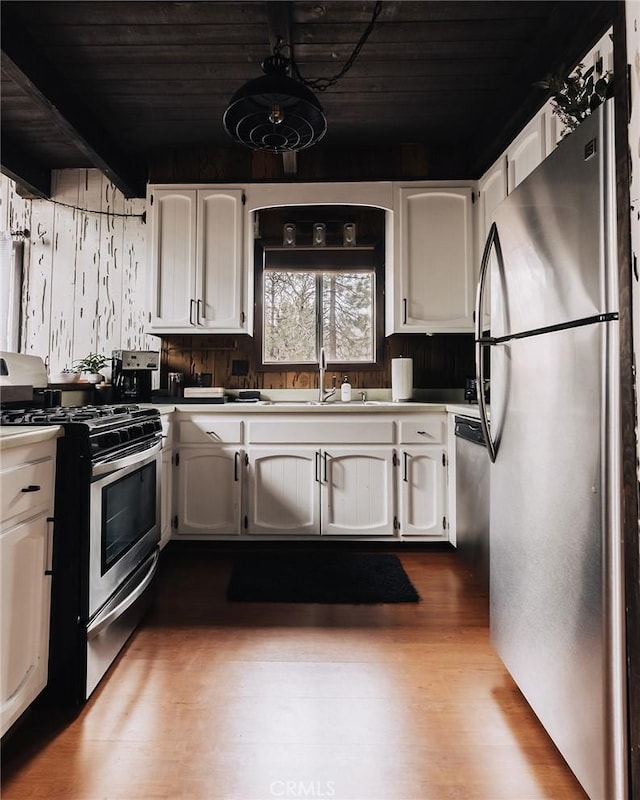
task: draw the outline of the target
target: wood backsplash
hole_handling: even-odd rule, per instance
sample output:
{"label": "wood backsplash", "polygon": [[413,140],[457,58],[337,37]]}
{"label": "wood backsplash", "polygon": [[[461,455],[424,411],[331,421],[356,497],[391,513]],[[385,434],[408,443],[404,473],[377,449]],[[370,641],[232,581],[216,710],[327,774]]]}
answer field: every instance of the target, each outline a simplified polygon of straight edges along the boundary
{"label": "wood backsplash", "polygon": [[[261,371],[254,338],[248,336],[200,335],[175,335],[163,337],[161,351],[161,388],[166,389],[168,372],[182,372],[185,377],[185,385],[196,385],[196,374],[210,374],[212,386],[222,386],[228,389],[299,389],[318,388],[318,369],[306,371]],[[348,371],[349,378],[353,388],[391,388],[391,359],[401,356],[411,357],[414,363],[414,388],[462,388],[466,377],[475,374],[473,334],[438,334],[430,336],[415,334],[397,334],[384,339],[383,366],[379,369]],[[243,364],[237,362],[247,362],[248,374],[234,375]],[[328,370],[328,384],[333,374],[332,370]]]}

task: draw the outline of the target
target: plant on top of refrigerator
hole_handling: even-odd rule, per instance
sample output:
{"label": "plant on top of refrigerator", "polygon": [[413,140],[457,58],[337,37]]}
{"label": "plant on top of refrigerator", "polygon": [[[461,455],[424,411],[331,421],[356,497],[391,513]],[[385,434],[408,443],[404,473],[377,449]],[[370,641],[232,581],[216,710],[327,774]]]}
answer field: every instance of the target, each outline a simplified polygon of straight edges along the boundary
{"label": "plant on top of refrigerator", "polygon": [[553,114],[557,115],[564,126],[562,137],[566,136],[577,128],[582,121],[610,95],[613,83],[613,74],[609,71],[597,78],[595,74],[595,67],[591,67],[585,71],[584,64],[579,64],[571,74],[563,78],[559,77],[563,71],[562,67],[558,75],[549,74],[542,80],[533,85],[551,92]]}

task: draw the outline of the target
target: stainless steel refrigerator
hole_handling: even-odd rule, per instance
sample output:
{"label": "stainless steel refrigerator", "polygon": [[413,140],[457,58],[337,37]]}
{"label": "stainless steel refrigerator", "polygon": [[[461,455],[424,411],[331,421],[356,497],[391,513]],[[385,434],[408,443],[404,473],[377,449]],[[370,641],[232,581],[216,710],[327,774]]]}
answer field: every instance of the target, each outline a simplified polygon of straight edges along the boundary
{"label": "stainless steel refrigerator", "polygon": [[[486,350],[490,352],[491,401],[490,420],[479,392],[480,413],[492,463],[490,483],[490,621],[492,641],[500,657],[591,800],[626,800],[627,792],[624,610],[620,502],[620,431],[618,405],[618,334],[612,108],[601,106],[498,206],[483,256],[476,306],[476,350],[479,386],[484,379]],[[491,299],[490,332],[483,331],[482,316],[489,275]]]}

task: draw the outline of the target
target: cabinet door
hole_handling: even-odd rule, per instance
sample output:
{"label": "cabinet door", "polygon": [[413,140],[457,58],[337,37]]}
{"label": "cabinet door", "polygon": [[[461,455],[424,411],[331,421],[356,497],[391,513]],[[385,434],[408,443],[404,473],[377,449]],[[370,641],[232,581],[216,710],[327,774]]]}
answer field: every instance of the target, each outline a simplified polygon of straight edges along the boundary
{"label": "cabinet door", "polygon": [[445,505],[446,493],[446,466],[445,453],[442,448],[429,446],[403,447],[400,452],[400,489],[399,528],[401,535],[435,536],[442,537],[446,535]]}
{"label": "cabinet door", "polygon": [[197,259],[197,326],[213,331],[246,332],[243,304],[243,212],[243,193],[241,189],[220,190],[198,190]]}
{"label": "cabinet door", "polygon": [[196,269],[196,190],[155,190],[150,194],[151,240],[150,252],[152,281],[151,312],[151,329],[170,331],[192,330],[196,320]]}
{"label": "cabinet door", "polygon": [[240,533],[241,489],[241,464],[242,454],[239,449],[217,447],[215,448],[180,448],[176,454],[179,458],[177,467],[178,483],[177,513],[178,519],[177,534],[227,535]]}
{"label": "cabinet door", "polygon": [[322,533],[329,535],[393,535],[393,454],[391,448],[360,448],[331,449],[322,452]]}
{"label": "cabinet door", "polygon": [[[501,157],[488,171],[479,182],[478,209],[479,229],[477,267],[479,273],[482,257],[486,240],[493,222],[495,208],[507,197],[507,162],[505,157]],[[491,288],[490,284],[491,264],[495,258],[495,249],[492,249],[485,285],[485,296],[483,322],[485,330],[490,326],[490,302]]]}
{"label": "cabinet door", "polygon": [[47,684],[50,611],[50,576],[45,575],[50,551],[49,526],[46,515],[42,515],[7,530],[0,535],[1,602],[0,611],[0,693],[1,711],[0,736],[4,734],[11,725],[38,695]]}
{"label": "cabinet door", "polygon": [[247,474],[247,500],[245,508],[245,527],[248,534],[309,534],[316,535],[320,532],[319,469],[319,453],[314,447],[293,447],[281,448],[251,448],[248,455]]}
{"label": "cabinet door", "polygon": [[475,283],[475,272],[473,260],[472,193],[471,188],[416,188],[400,187],[397,199],[397,214],[394,301],[394,332],[465,332],[473,329],[473,307]]}
{"label": "cabinet door", "polygon": [[547,153],[545,140],[546,136],[545,128],[546,124],[544,112],[541,112],[528,124],[516,138],[507,150],[508,170],[508,192],[511,193],[515,187],[527,177],[545,158]]}

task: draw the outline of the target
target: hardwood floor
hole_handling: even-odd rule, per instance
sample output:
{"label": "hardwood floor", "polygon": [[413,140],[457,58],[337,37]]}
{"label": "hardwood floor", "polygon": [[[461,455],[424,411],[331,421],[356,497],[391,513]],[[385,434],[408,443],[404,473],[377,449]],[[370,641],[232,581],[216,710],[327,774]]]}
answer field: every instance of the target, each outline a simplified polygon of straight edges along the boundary
{"label": "hardwood floor", "polygon": [[585,795],[490,647],[487,603],[449,550],[396,549],[423,600],[417,604],[356,606],[226,603],[225,592],[232,557],[224,550],[184,545],[164,552],[158,603],[85,707],[75,718],[38,708],[3,746],[3,800],[34,798],[137,800],[168,798],[175,800],[263,800],[301,798],[354,800],[585,800]]}

